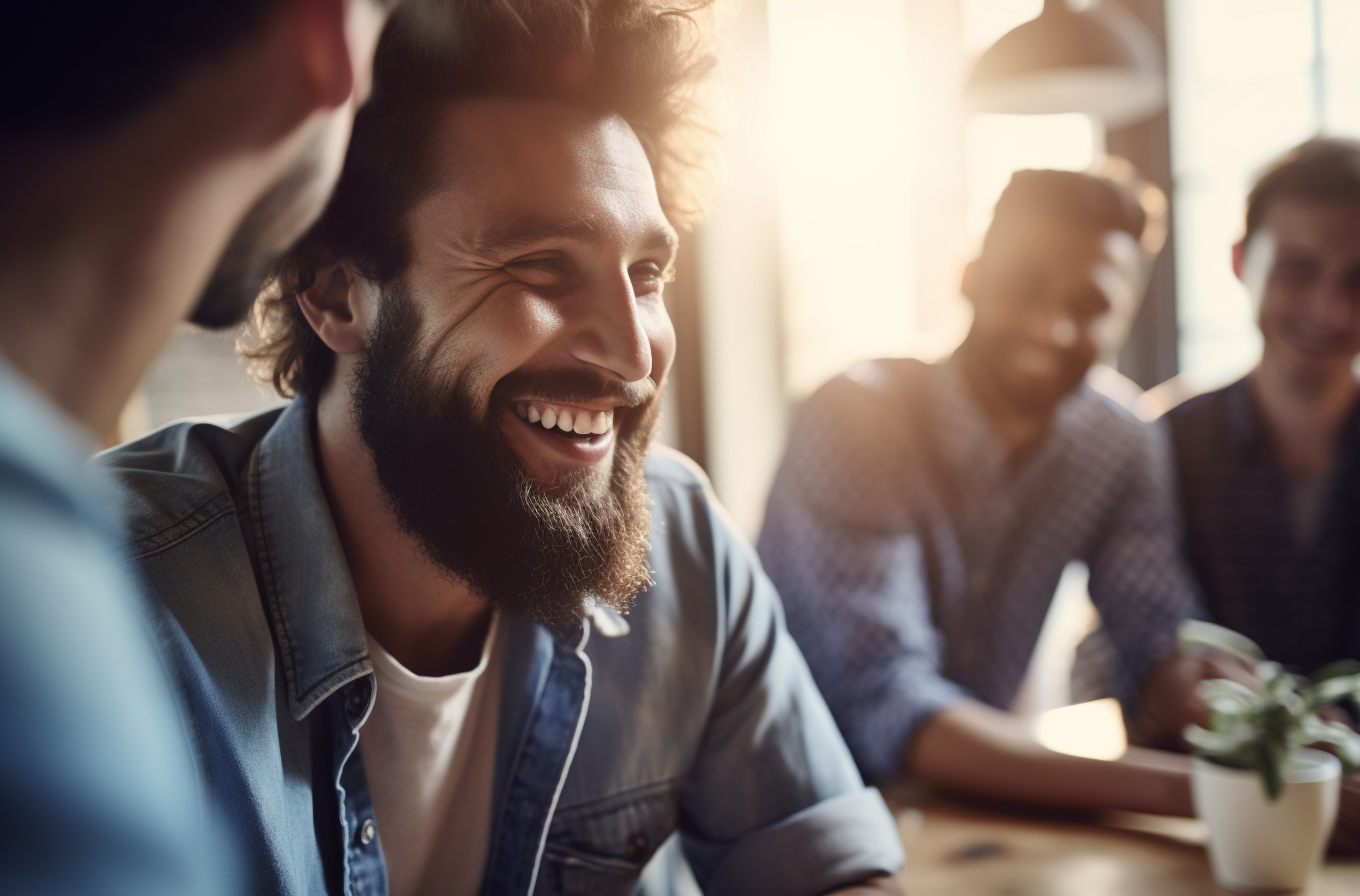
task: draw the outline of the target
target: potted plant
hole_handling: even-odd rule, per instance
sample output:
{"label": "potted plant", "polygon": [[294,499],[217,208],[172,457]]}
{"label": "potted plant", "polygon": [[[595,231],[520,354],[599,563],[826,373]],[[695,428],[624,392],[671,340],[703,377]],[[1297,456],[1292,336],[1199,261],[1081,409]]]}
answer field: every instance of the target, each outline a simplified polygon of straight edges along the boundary
{"label": "potted plant", "polygon": [[[1209,708],[1209,728],[1189,726],[1184,735],[1196,752],[1192,764],[1192,792],[1197,813],[1209,826],[1209,854],[1215,878],[1222,887],[1242,892],[1284,891],[1301,888],[1320,859],[1336,817],[1342,769],[1360,768],[1360,735],[1341,723],[1320,718],[1318,710],[1341,701],[1360,699],[1360,665],[1350,661],[1329,666],[1310,679],[1288,673],[1279,664],[1267,661],[1256,644],[1242,635],[1209,623],[1194,621],[1183,624],[1179,633],[1182,652],[1221,651],[1238,657],[1255,668],[1255,687],[1224,679],[1202,681],[1197,691]],[[1336,755],[1309,747],[1318,744],[1329,745]]]}

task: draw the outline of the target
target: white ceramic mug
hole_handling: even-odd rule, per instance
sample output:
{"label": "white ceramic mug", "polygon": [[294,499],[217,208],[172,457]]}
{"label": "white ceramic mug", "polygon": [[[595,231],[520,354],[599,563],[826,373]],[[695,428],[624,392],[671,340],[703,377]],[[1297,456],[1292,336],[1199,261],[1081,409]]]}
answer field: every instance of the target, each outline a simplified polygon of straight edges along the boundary
{"label": "white ceramic mug", "polygon": [[1193,761],[1192,790],[1197,813],[1209,826],[1209,854],[1215,879],[1224,888],[1245,893],[1281,892],[1302,888],[1320,861],[1337,815],[1341,775],[1340,763],[1333,755],[1305,748],[1292,756],[1283,773],[1285,785],[1277,801],[1268,800],[1258,772],[1227,768],[1196,757]]}

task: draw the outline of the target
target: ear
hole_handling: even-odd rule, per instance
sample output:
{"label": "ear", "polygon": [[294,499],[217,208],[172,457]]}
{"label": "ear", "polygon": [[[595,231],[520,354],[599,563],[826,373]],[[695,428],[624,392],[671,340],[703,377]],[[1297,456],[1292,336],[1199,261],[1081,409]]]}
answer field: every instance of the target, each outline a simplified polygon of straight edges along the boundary
{"label": "ear", "polygon": [[1231,250],[1232,268],[1236,277],[1241,280],[1243,276],[1246,244],[1245,246],[1245,239],[1239,241],[1233,245]]}
{"label": "ear", "polygon": [[295,35],[295,61],[311,89],[314,100],[319,108],[336,108],[350,101],[358,80],[347,22],[351,5],[368,3],[372,0],[292,0]]}
{"label": "ear", "polygon": [[354,354],[362,351],[367,343],[369,326],[376,315],[377,286],[370,281],[359,276],[343,263],[339,263],[318,273],[313,285],[299,295],[297,300],[301,311],[322,342],[338,355]]}

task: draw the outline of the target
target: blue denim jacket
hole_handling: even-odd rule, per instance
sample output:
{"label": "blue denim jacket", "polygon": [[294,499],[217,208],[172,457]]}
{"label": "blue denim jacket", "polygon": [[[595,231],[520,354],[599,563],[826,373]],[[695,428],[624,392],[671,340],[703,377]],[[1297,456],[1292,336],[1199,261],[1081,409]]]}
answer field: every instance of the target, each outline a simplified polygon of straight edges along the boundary
{"label": "blue denim jacket", "polygon": [[[877,791],[865,788],[784,624],[780,603],[748,545],[734,534],[696,470],[679,456],[657,452],[647,461],[654,519],[650,560],[657,580],[628,616],[554,628],[522,621],[509,622],[485,894],[629,894],[652,853],[677,829],[699,883],[711,894],[814,894],[899,867],[902,859],[894,824]],[[249,862],[251,891],[262,894],[385,894],[387,878],[357,737],[375,697],[356,594],[315,468],[309,404],[298,401],[225,428],[203,423],[180,423],[102,457],[123,485],[133,554],[162,604],[170,648],[195,724],[208,780]]]}

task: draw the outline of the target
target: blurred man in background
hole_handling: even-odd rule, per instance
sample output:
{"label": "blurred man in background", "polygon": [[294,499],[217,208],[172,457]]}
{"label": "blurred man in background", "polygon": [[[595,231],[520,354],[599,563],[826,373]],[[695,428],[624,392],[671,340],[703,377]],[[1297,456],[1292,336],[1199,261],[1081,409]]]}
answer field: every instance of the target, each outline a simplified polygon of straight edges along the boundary
{"label": "blurred man in background", "polygon": [[1204,673],[1201,662],[1176,656],[1176,626],[1197,612],[1192,582],[1178,555],[1170,464],[1164,438],[1085,382],[1094,360],[1116,353],[1138,308],[1150,254],[1140,243],[1148,217],[1133,191],[1106,177],[1064,171],[1021,171],[1002,194],[980,255],[965,271],[962,290],[975,309],[971,331],[951,359],[933,365],[907,359],[862,363],[821,389],[802,407],[770,499],[758,550],[786,604],[789,624],[866,777],[888,781],[906,772],[948,788],[1037,803],[1192,814],[1185,759],[1135,747],[1117,763],[1083,759],[1046,751],[1008,711],[1023,679],[1063,567],[1083,559],[1090,568],[1090,593],[1123,661],[1141,687],[1141,710],[1165,731],[1177,732],[1201,711],[1192,688]]}
{"label": "blurred man in background", "polygon": [[1269,658],[1308,675],[1334,660],[1360,658],[1360,388],[1353,365],[1360,352],[1360,142],[1318,138],[1294,149],[1266,172],[1248,197],[1245,236],[1233,249],[1233,266],[1256,306],[1264,344],[1260,362],[1247,377],[1223,389],[1192,398],[1167,413],[1175,451],[1185,523],[1186,552],[1213,620],[1255,639]]}
{"label": "blurred man in background", "polygon": [[[1262,176],[1247,199],[1245,236],[1233,249],[1233,266],[1257,309],[1263,344],[1261,360],[1248,376],[1225,388],[1190,399],[1166,413],[1176,456],[1185,534],[1185,549],[1212,619],[1255,640],[1269,658],[1305,675],[1336,661],[1360,659],[1360,389],[1354,367],[1360,351],[1360,142],[1315,138],[1285,155]],[[1347,780],[1333,846],[1360,851],[1360,780]]]}
{"label": "blurred man in background", "polygon": [[117,549],[119,525],[83,466],[180,320],[195,309],[203,322],[226,323],[243,315],[265,266],[318,215],[339,169],[354,111],[367,90],[372,54],[386,11],[373,0],[205,0],[189,3],[21,3],[6,11],[5,91],[0,100],[0,475],[0,672],[8,695],[0,758],[0,891],[13,894],[185,894],[209,891],[228,870],[210,862],[189,745],[153,643],[142,601]]}
{"label": "blurred man in background", "polygon": [[694,214],[693,183],[706,172],[700,98],[717,57],[702,13],[645,0],[447,3],[462,40],[422,52],[403,9],[379,48],[374,100],[361,114],[336,196],[314,230],[281,263],[256,309],[261,341],[251,352],[292,403],[231,427],[181,423],[104,456],[126,488],[134,553],[158,600],[179,626],[174,651],[212,786],[244,844],[252,893],[615,894],[632,893],[649,858],[678,828],[697,880],[709,894],[805,896],[834,892],[892,892],[902,848],[882,797],[864,785],[783,621],[777,597],[748,546],[733,533],[696,468],[680,457],[649,449],[676,340],[662,298],[676,255],[675,227]]}

